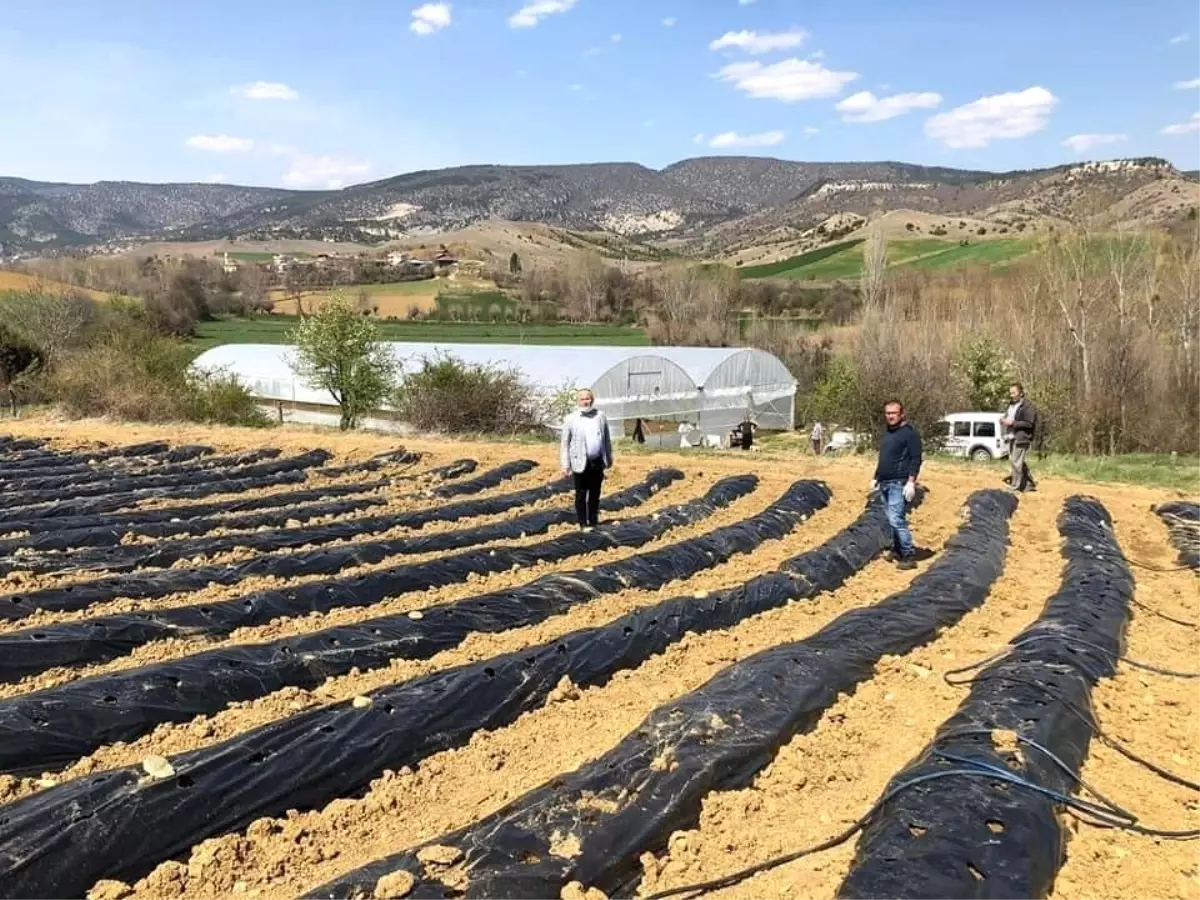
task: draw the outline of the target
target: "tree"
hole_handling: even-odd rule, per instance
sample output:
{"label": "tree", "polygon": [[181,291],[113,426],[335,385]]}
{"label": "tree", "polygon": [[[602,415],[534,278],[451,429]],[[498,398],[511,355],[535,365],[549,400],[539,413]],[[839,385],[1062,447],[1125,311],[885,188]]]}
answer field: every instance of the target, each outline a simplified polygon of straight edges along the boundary
{"label": "tree", "polygon": [[377,407],[391,391],[399,367],[387,346],[379,340],[377,327],[371,320],[355,312],[341,296],[335,295],[313,316],[305,317],[289,336],[296,345],[296,355],[291,367],[299,377],[329,392],[341,409],[341,430],[354,429],[363,414]]}
{"label": "tree", "polygon": [[509,272],[514,275],[519,274],[522,270],[522,264],[518,253],[515,250],[511,255],[509,261]]}
{"label": "tree", "polygon": [[960,346],[954,369],[961,380],[971,409],[992,411],[1002,408],[1006,402],[1008,388],[1011,382],[1012,364],[997,342],[987,335],[967,338]]}
{"label": "tree", "polygon": [[18,412],[17,389],[28,382],[41,366],[43,358],[39,350],[5,325],[0,322],[0,388],[7,392],[11,413],[15,417]]}
{"label": "tree", "polygon": [[864,305],[870,308],[878,307],[886,296],[887,241],[881,224],[877,224],[870,229],[863,247],[863,270],[860,283],[860,292]]}

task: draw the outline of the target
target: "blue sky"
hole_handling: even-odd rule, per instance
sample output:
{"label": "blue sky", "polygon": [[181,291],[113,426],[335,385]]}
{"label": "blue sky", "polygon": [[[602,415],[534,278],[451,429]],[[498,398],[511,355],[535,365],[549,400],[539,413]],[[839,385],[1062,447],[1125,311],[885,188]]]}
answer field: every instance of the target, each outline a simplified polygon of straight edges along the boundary
{"label": "blue sky", "polygon": [[473,163],[639,162],[656,168],[689,156],[734,152],[802,160],[892,160],[995,170],[1038,167],[1080,159],[1155,155],[1188,169],[1200,166],[1200,15],[1194,0],[1011,0],[1007,4],[903,0],[451,0],[445,3],[386,0],[211,0],[182,6],[166,0],[5,0],[0,29],[0,174],[52,180],[216,181],[310,188],[335,187],[415,170]]}

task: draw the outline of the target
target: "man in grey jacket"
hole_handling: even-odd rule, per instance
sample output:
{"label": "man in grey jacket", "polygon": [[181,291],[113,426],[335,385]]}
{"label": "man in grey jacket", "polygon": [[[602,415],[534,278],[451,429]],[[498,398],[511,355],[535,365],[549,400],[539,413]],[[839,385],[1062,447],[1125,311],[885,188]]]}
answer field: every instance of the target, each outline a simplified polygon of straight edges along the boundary
{"label": "man in grey jacket", "polygon": [[1010,446],[1010,470],[1009,489],[1015,491],[1036,490],[1036,484],[1028,468],[1027,457],[1036,430],[1038,413],[1036,409],[1026,396],[1023,386],[1020,382],[1013,382],[1010,386],[1010,404],[999,424],[1006,429],[1006,436]]}
{"label": "man in grey jacket", "polygon": [[589,389],[581,389],[577,395],[578,409],[566,416],[563,423],[560,450],[560,461],[564,475],[573,474],[575,491],[575,506],[579,527],[585,529],[595,527],[598,523],[600,491],[605,471],[612,466],[613,460],[610,431],[605,414],[594,407],[594,396]]}

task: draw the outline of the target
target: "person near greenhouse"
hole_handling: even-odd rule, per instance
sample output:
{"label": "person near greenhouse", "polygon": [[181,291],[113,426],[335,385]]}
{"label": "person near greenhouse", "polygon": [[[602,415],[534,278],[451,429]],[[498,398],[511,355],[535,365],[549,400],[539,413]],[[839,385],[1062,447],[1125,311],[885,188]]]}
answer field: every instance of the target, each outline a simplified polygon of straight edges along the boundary
{"label": "person near greenhouse", "polygon": [[915,498],[917,481],[922,462],[922,442],[916,429],[906,420],[903,403],[891,399],[884,406],[885,429],[879,441],[879,455],[874,479],[883,499],[893,539],[893,557],[900,569],[912,569],[916,567],[916,550],[906,517],[909,506]]}
{"label": "person near greenhouse", "polygon": [[824,438],[824,426],[818,419],[813,426],[810,433],[810,438],[814,454],[820,456],[822,449],[822,445]]}
{"label": "person near greenhouse", "polygon": [[1009,488],[1014,491],[1036,490],[1036,483],[1032,477],[1027,464],[1027,455],[1032,444],[1037,424],[1037,410],[1026,396],[1021,382],[1013,382],[1009,389],[1011,402],[999,424],[1006,429],[1006,438],[1009,442],[1010,474],[1008,480]]}
{"label": "person near greenhouse", "polygon": [[560,459],[563,475],[573,474],[575,493],[575,505],[578,525],[581,529],[589,530],[598,524],[600,493],[605,471],[611,467],[613,460],[610,431],[605,413],[594,406],[595,398],[591,390],[585,388],[577,392],[578,408],[564,418],[560,447]]}

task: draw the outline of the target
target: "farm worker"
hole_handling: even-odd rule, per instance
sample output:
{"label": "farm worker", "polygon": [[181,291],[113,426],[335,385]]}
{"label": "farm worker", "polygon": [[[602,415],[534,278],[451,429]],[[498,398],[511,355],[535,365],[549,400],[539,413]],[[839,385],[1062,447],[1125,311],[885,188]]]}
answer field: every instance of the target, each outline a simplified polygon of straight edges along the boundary
{"label": "farm worker", "polygon": [[893,399],[884,405],[885,430],[880,438],[878,462],[874,478],[885,504],[888,521],[892,529],[894,557],[900,569],[914,569],[916,550],[906,519],[908,507],[915,497],[917,481],[922,461],[922,446],[919,434],[906,419],[903,404]]}
{"label": "farm worker", "polygon": [[810,438],[812,445],[814,455],[820,455],[824,436],[824,426],[820,421],[816,421],[810,433]]}
{"label": "farm worker", "polygon": [[1038,418],[1036,409],[1026,396],[1021,382],[1013,382],[1009,387],[1010,403],[1004,417],[999,422],[1006,430],[1005,437],[1009,443],[1010,469],[1009,485],[1011,490],[1018,491],[1037,488],[1027,465],[1027,455],[1033,440]]}
{"label": "farm worker", "polygon": [[563,475],[572,474],[574,478],[576,515],[579,527],[586,530],[598,525],[600,492],[605,470],[611,467],[613,460],[610,431],[605,413],[594,407],[595,398],[592,392],[585,388],[577,392],[577,409],[565,417],[562,430],[560,458]]}

